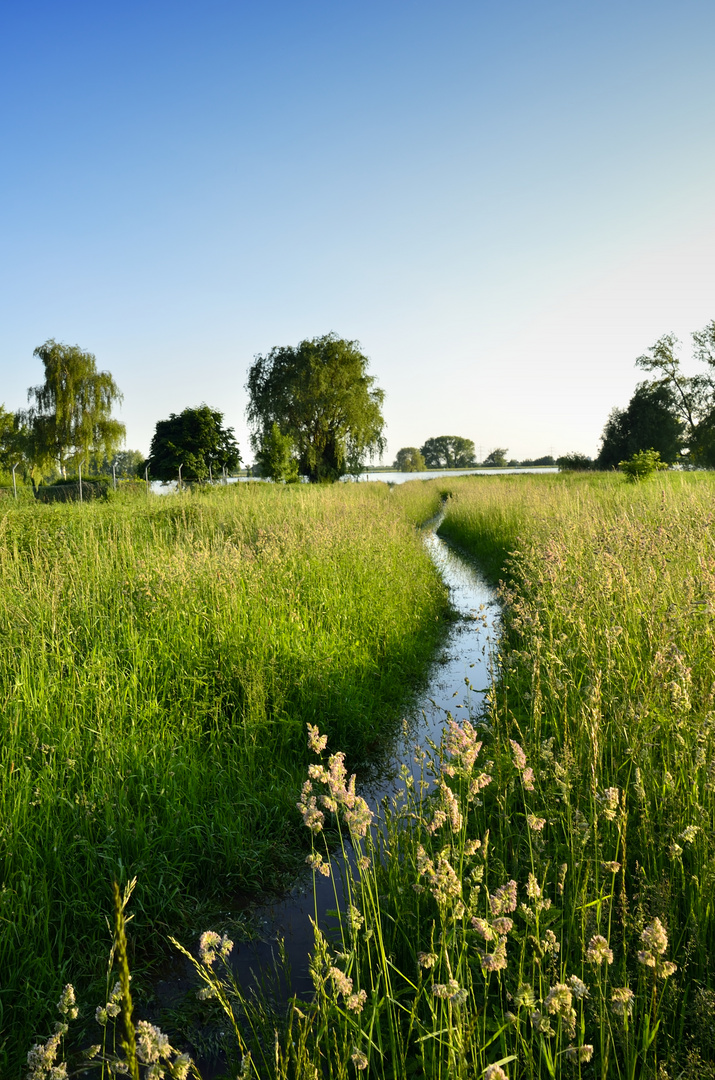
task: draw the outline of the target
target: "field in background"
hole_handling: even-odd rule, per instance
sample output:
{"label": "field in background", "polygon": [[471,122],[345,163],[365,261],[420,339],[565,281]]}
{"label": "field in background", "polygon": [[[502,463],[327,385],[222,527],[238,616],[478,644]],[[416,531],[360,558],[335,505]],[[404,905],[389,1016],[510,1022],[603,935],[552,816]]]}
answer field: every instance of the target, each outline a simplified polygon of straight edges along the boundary
{"label": "field in background", "polygon": [[[158,936],[195,926],[217,902],[280,886],[306,855],[295,806],[307,759],[306,722],[319,723],[355,764],[372,753],[422,675],[440,633],[446,593],[406,515],[383,484],[313,488],[242,484],[183,496],[119,498],[103,503],[45,506],[5,503],[0,523],[0,690],[2,702],[0,817],[0,1027],[5,1059],[16,1073],[33,1036],[44,1032],[64,982],[104,984],[112,881],[138,876],[132,937],[146,953]],[[430,516],[439,498],[423,489],[412,497],[415,515]]]}

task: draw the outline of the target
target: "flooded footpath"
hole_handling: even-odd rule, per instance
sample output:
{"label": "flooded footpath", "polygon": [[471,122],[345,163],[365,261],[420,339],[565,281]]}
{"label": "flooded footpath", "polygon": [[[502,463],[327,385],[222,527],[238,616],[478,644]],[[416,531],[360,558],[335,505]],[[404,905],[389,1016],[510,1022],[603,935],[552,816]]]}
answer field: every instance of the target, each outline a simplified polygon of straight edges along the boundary
{"label": "flooded footpath", "polygon": [[[422,768],[419,751],[439,744],[448,713],[458,720],[478,716],[491,678],[491,657],[498,634],[500,613],[493,590],[469,562],[437,535],[440,516],[424,529],[423,540],[449,592],[452,607],[456,615],[438,658],[432,664],[427,685],[382,761],[369,776],[360,777],[357,790],[378,813],[381,805],[398,797],[408,775],[420,782]],[[251,941],[235,943],[230,964],[244,994],[268,977],[271,983],[270,995],[277,1004],[295,994],[308,998],[313,991],[308,965],[314,941],[312,920],[317,916],[319,925],[329,933],[331,922],[330,912],[341,905],[340,874],[335,872],[328,879],[316,874],[314,894],[312,875],[308,872],[286,896],[254,908],[251,916],[257,933]],[[157,1002],[162,1007],[173,1007],[197,981],[191,965],[177,956],[177,967],[154,987]],[[334,870],[339,870],[340,855],[333,857]],[[340,748],[328,746],[328,754]]]}

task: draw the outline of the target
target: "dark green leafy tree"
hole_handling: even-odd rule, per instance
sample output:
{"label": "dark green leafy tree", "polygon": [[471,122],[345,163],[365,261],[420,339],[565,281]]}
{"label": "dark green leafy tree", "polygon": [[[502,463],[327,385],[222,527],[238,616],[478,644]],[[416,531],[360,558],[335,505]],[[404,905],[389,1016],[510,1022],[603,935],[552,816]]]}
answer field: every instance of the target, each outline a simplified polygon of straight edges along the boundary
{"label": "dark green leafy tree", "polygon": [[580,452],[573,452],[560,456],[556,460],[556,464],[560,471],[587,471],[594,468],[594,462],[590,457]]}
{"label": "dark green leafy tree", "polygon": [[111,375],[97,370],[95,356],[75,346],[68,346],[50,339],[35,350],[33,355],[42,360],[45,370],[45,382],[28,390],[29,409],[21,416],[27,430],[27,449],[33,466],[40,470],[55,466],[65,478],[68,466],[75,466],[88,459],[90,454],[100,452],[111,454],[125,438],[125,426],[111,416],[113,405],[122,401],[122,396]]}
{"label": "dark green leafy tree", "polygon": [[488,454],[483,463],[487,467],[506,467],[508,463],[506,458],[507,450],[506,448],[496,448]]}
{"label": "dark green leafy tree", "polygon": [[556,462],[552,455],[545,455],[536,459],[523,459],[520,464],[524,467],[555,466]]}
{"label": "dark green leafy tree", "polygon": [[623,410],[616,408],[610,413],[601,437],[601,446],[596,462],[596,467],[602,469],[614,469],[640,451],[652,450],[657,451],[662,461],[671,464],[680,459],[685,424],[670,385],[662,382],[643,382],[637,387],[627,408]]}
{"label": "dark green leafy tree", "polygon": [[710,381],[707,375],[685,376],[681,369],[680,360],[675,351],[680,341],[672,334],[667,334],[660,338],[647,352],[636,360],[636,366],[650,373],[656,372],[659,376],[656,385],[666,386],[670,391],[674,409],[680,415],[687,430],[688,437],[692,439],[703,412],[707,411],[710,395]]}
{"label": "dark green leafy tree", "polygon": [[233,428],[223,428],[223,414],[203,404],[196,408],[186,408],[179,414],[170,414],[168,419],[157,422],[147,461],[150,477],[166,482],[177,479],[180,465],[182,479],[189,481],[204,481],[209,479],[210,471],[217,477],[225,467],[228,472],[234,472],[240,463],[240,455]]}
{"label": "dark green leafy tree", "polygon": [[274,422],[269,431],[265,433],[257,454],[257,471],[260,476],[272,479],[276,482],[296,483],[299,479],[298,462],[295,456],[292,438],[288,435],[283,435],[278,424]]}
{"label": "dark green leafy tree", "polygon": [[411,472],[424,471],[426,467],[425,459],[422,453],[418,448],[412,447],[406,447],[400,449],[397,453],[394,465],[395,470],[406,472]]}
{"label": "dark green leafy tree", "polygon": [[475,465],[475,448],[472,440],[456,436],[441,436],[428,439],[420,449],[428,468],[467,468]]}
{"label": "dark green leafy tree", "polygon": [[325,336],[303,341],[296,347],[276,347],[265,356],[257,356],[249,371],[247,386],[249,395],[248,418],[253,430],[252,447],[258,452],[266,435],[276,422],[283,435],[290,437],[298,458],[300,472],[314,482],[333,481],[346,474],[357,475],[363,470],[365,456],[372,458],[384,450],[382,406],[385,392],[375,386],[375,378],[367,374],[369,362],[357,342],[342,339],[332,333]]}
{"label": "dark green leafy tree", "polygon": [[673,409],[683,424],[683,438],[690,452],[690,459],[694,464],[711,468],[715,466],[715,319],[703,329],[693,333],[693,358],[705,366],[706,370],[688,377],[682,371],[680,359],[677,354],[678,340],[673,334],[664,335],[643,355],[635,361],[638,367],[657,376],[656,384],[668,387],[672,395]]}

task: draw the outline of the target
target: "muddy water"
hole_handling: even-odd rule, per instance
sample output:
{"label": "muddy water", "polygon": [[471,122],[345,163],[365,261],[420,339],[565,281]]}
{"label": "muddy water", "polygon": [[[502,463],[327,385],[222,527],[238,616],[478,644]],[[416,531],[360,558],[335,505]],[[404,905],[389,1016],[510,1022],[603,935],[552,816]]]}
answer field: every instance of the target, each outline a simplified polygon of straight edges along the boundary
{"label": "muddy water", "polygon": [[[380,768],[358,784],[358,790],[376,810],[383,799],[396,797],[405,783],[401,777],[406,769],[418,780],[421,770],[415,759],[415,748],[439,743],[448,711],[456,720],[477,714],[490,680],[490,656],[498,631],[499,612],[492,590],[463,558],[435,534],[438,518],[424,534],[424,542],[450,592],[451,603],[457,614],[439,658],[433,663],[428,685]],[[309,874],[285,896],[254,911],[259,936],[251,942],[235,942],[231,967],[245,992],[270,973],[277,972],[270,992],[273,999],[286,1000],[293,993],[307,997],[313,992],[307,965],[314,938],[311,922],[317,907],[318,923],[329,930],[331,920],[328,912],[340,905],[340,880],[337,872],[328,879],[316,874],[316,897]],[[163,983],[155,987],[157,998],[167,1004],[178,999],[195,982],[190,968],[181,966]],[[287,963],[285,969],[280,961],[280,940]],[[328,753],[339,748],[328,746]]]}

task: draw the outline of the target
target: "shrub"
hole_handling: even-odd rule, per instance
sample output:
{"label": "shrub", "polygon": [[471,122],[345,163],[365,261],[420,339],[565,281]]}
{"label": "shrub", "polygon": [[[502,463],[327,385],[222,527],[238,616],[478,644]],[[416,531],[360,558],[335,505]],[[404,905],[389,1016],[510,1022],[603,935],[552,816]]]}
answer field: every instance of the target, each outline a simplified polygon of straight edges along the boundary
{"label": "shrub", "polygon": [[628,460],[619,462],[619,469],[624,472],[629,480],[635,483],[647,478],[657,471],[669,468],[661,459],[659,451],[650,449],[636,452]]}

